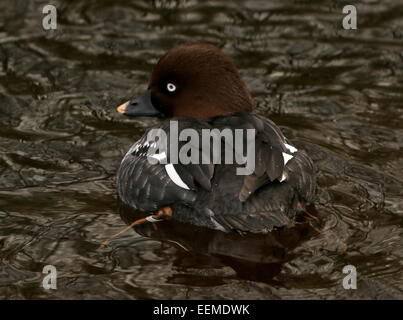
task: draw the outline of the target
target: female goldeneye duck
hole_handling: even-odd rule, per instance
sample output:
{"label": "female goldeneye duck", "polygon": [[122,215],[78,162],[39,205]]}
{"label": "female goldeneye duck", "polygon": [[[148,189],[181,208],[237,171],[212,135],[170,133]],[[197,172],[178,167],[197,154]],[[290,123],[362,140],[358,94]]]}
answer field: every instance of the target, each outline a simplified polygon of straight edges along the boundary
{"label": "female goldeneye duck", "polygon": [[[254,129],[254,170],[250,174],[242,175],[237,174],[238,163],[229,164],[210,162],[191,163],[173,162],[168,150],[161,152],[156,150],[156,140],[150,140],[147,133],[132,146],[122,161],[117,176],[118,198],[125,204],[135,209],[152,214],[146,219],[152,223],[162,218],[171,218],[195,225],[223,231],[252,232],[268,232],[276,228],[288,227],[294,225],[296,215],[305,205],[313,200],[315,189],[315,175],[312,161],[305,152],[299,150],[286,139],[279,128],[269,119],[254,113],[254,104],[250,93],[231,59],[225,55],[215,46],[201,43],[178,45],[163,56],[153,70],[147,91],[140,96],[119,106],[117,111],[128,116],[157,116],[170,118],[157,127],[165,131],[168,136],[174,136],[169,120],[177,120],[179,130],[192,128],[201,136],[204,129],[230,129],[232,133],[240,129]],[[213,145],[209,151],[214,152],[218,145]],[[150,157],[155,160],[151,164]]]}

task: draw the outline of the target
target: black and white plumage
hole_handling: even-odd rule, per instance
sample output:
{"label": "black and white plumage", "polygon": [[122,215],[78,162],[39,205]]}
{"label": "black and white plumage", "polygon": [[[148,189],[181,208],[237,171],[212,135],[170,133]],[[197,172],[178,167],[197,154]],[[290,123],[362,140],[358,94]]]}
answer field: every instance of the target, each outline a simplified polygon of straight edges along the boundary
{"label": "black and white plumage", "polygon": [[[235,174],[239,164],[173,164],[169,162],[169,151],[154,153],[155,141],[147,141],[147,133],[135,144],[131,148],[122,161],[117,178],[118,194],[121,201],[134,208],[146,212],[152,212],[169,205],[173,210],[173,217],[180,221],[223,231],[232,231],[267,232],[275,228],[293,225],[298,203],[306,203],[312,201],[315,190],[315,176],[313,164],[308,156],[288,142],[278,127],[272,121],[255,114],[242,112],[229,115],[216,117],[204,120],[188,118],[177,118],[180,130],[186,128],[193,128],[201,135],[201,129],[255,129],[255,168],[252,174],[244,176]],[[150,164],[146,156],[151,156],[158,160],[167,157],[167,163]],[[169,121],[164,121],[160,126],[169,136]],[[186,143],[180,141],[179,148]],[[226,149],[222,144],[221,153]]]}

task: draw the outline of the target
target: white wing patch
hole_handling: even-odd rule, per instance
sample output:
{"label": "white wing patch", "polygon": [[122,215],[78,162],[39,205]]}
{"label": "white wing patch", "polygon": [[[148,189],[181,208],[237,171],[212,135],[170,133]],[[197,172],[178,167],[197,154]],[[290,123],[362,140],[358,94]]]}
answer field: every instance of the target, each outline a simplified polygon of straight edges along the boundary
{"label": "white wing patch", "polygon": [[[284,163],[284,167],[293,157],[293,155],[291,155],[299,150],[293,146],[286,143],[285,142],[285,146],[287,149],[291,154],[283,152],[282,155],[283,155]],[[287,175],[285,171],[284,170],[281,179],[278,181],[282,182],[286,180],[287,179]]]}
{"label": "white wing patch", "polygon": [[179,175],[176,171],[173,165],[174,164],[166,164],[165,167],[165,169],[168,175],[173,182],[180,187],[185,189],[190,190],[190,189],[183,181]]}
{"label": "white wing patch", "polygon": [[160,162],[166,159],[167,157],[165,152],[160,152],[162,153],[156,153],[149,156],[150,157],[155,159],[159,161]]}
{"label": "white wing patch", "polygon": [[295,147],[285,143],[286,148],[292,153],[294,153],[298,151],[299,150],[295,148]]}
{"label": "white wing patch", "polygon": [[[168,175],[173,182],[178,186],[185,189],[190,190],[190,189],[186,184],[181,178],[177,172],[172,164],[166,164],[165,169]],[[147,141],[142,144],[136,143],[131,147],[125,156],[122,161],[129,155],[137,152],[143,147],[150,148],[148,147],[153,147],[157,144],[154,142],[150,143]],[[289,153],[284,152],[282,153],[284,162],[284,166],[293,158],[292,154],[298,151],[298,149],[291,145],[285,143],[285,146]],[[161,163],[167,158],[166,152],[159,153],[155,153],[148,156],[153,158],[157,160]],[[280,180],[278,181],[282,182],[286,180],[287,178],[286,172],[284,171]],[[146,151],[145,153],[140,155],[146,155]]]}
{"label": "white wing patch", "polygon": [[[156,146],[156,142],[150,142],[146,141],[140,144],[139,141],[133,145],[127,153],[122,161],[128,156],[134,154],[137,156],[147,156],[151,158],[156,159],[162,165],[167,159],[167,155],[165,151],[159,153],[155,153],[149,154],[151,150],[151,152],[156,151],[151,149]],[[178,186],[185,189],[190,190],[190,189],[186,184],[181,178],[175,169],[173,164],[165,164],[165,169],[170,179]]]}

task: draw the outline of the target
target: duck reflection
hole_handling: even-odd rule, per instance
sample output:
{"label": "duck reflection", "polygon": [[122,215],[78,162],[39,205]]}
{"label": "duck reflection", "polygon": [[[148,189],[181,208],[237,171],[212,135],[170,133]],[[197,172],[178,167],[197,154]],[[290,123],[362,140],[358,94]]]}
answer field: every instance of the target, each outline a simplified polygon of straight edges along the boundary
{"label": "duck reflection", "polygon": [[[249,234],[227,233],[183,223],[173,220],[169,220],[153,223],[146,222],[133,227],[136,233],[148,238],[175,245],[181,249],[175,262],[176,266],[184,267],[207,268],[229,266],[234,270],[239,278],[256,281],[273,282],[273,278],[280,273],[282,265],[290,258],[289,252],[299,244],[311,237],[316,232],[304,217],[300,217],[294,227],[290,228],[275,230],[267,234]],[[129,225],[135,221],[146,216],[144,212],[137,211],[119,201],[119,213],[123,221]]]}

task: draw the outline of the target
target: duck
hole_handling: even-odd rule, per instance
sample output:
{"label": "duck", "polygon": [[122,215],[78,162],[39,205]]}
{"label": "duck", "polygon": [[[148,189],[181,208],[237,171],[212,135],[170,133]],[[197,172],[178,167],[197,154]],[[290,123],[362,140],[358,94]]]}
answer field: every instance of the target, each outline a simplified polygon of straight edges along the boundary
{"label": "duck", "polygon": [[[299,149],[290,142],[275,123],[257,112],[251,93],[231,58],[217,47],[211,44],[198,42],[181,44],[171,49],[161,57],[154,67],[146,90],[140,95],[118,106],[117,111],[122,115],[130,117],[157,117],[161,120],[159,124],[147,130],[141,138],[133,144],[124,157],[117,172],[117,195],[120,202],[145,214],[145,221],[153,223],[163,220],[173,219],[183,223],[224,232],[249,233],[268,233],[274,230],[295,226],[299,212],[314,201],[316,189],[315,167],[312,160],[304,150]],[[171,144],[156,148],[157,141],[165,140],[149,133],[163,131],[167,137],[176,139],[172,127],[173,122],[177,125],[176,131],[191,130],[200,138],[205,131],[220,133],[224,132],[231,133],[250,131],[251,135],[240,135],[232,143],[218,137],[219,144],[196,144],[187,139],[176,141],[181,148],[188,144],[188,154],[200,150],[198,161],[188,162],[171,155]],[[250,155],[245,158],[245,162],[216,161],[211,154],[224,155],[228,150],[243,155],[248,144],[253,143]],[[242,141],[246,144],[241,151],[235,150]],[[202,161],[200,155],[208,156],[206,161]],[[246,169],[253,160],[253,165]]]}

